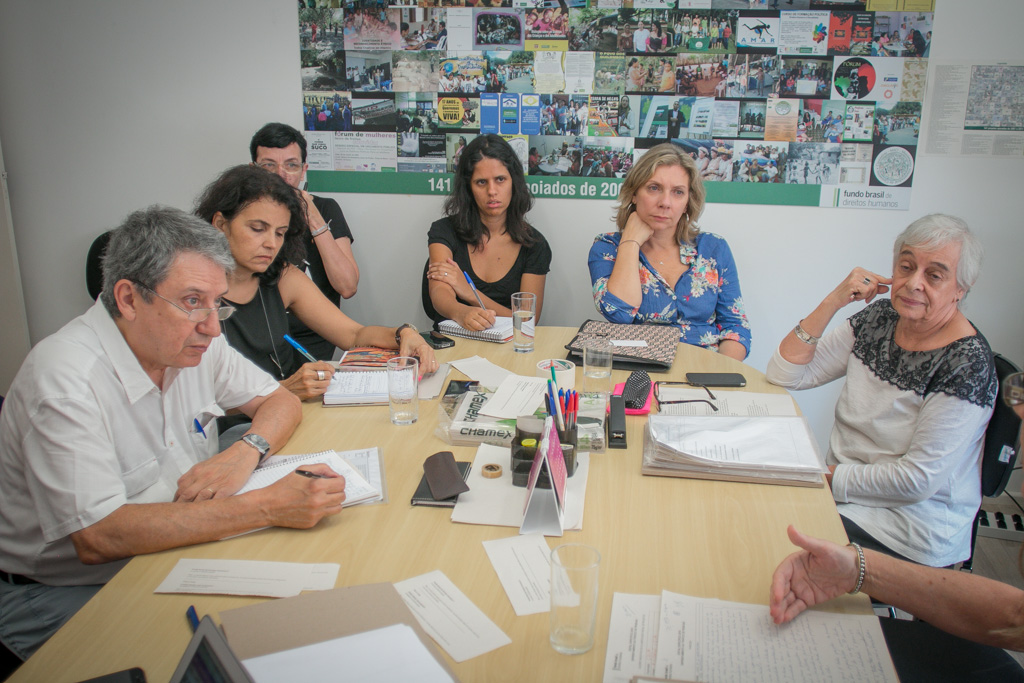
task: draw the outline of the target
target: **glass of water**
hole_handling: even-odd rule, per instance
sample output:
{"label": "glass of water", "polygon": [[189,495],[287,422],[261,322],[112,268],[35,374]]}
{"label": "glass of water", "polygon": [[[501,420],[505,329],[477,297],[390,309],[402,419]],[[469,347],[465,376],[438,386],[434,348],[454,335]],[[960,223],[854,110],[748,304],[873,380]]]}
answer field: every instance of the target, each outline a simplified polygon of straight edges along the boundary
{"label": "glass of water", "polygon": [[593,648],[595,632],[599,566],[602,557],[595,548],[581,544],[562,544],[551,551],[550,614],[550,643],[555,650],[563,654],[582,654]]}
{"label": "glass of water", "polygon": [[513,314],[514,337],[513,341],[515,353],[528,353],[534,351],[535,322],[537,298],[534,293],[524,292],[513,293],[511,300],[511,307]]}
{"label": "glass of water", "polygon": [[387,373],[390,414],[391,422],[396,425],[407,425],[415,423],[418,418],[418,384],[419,378],[418,359],[411,357],[396,357],[387,361]]}
{"label": "glass of water", "polygon": [[611,379],[613,356],[613,348],[607,335],[599,335],[586,341],[584,345],[584,395],[594,397],[599,396],[607,400],[611,392]]}

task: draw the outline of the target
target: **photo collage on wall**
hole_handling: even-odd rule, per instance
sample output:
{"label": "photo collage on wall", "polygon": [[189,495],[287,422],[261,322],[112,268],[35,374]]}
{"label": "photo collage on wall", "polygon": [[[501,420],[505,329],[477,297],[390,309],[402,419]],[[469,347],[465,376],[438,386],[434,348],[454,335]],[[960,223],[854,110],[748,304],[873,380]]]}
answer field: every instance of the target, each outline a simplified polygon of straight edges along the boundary
{"label": "photo collage on wall", "polygon": [[[300,0],[298,12],[304,125],[311,171],[397,173],[383,181],[397,184],[410,174],[452,174],[466,144],[481,133],[503,135],[519,154],[530,180],[590,179],[617,193],[617,182],[646,150],[670,139],[694,158],[705,182],[734,184],[730,197],[754,192],[741,184],[810,185],[820,187],[820,205],[905,209],[913,179],[933,22],[932,3],[783,0],[421,0]],[[786,203],[787,192],[759,192],[757,201]],[[580,188],[579,180],[530,186]],[[916,7],[899,11],[871,11],[881,5]],[[423,192],[445,189],[433,179]],[[574,188],[567,196],[596,196]],[[342,177],[331,189],[346,191]]]}

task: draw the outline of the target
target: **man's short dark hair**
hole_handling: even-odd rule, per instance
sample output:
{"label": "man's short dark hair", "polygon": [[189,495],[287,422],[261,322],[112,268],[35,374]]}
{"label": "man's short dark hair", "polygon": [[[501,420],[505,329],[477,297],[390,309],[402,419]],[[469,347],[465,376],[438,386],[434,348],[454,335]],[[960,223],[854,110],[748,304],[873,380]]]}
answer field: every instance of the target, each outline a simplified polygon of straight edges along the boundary
{"label": "man's short dark hair", "polygon": [[294,143],[300,147],[302,164],[306,162],[306,139],[300,131],[286,124],[280,123],[268,123],[256,132],[250,141],[250,153],[252,163],[257,160],[257,147],[278,148],[284,148]]}

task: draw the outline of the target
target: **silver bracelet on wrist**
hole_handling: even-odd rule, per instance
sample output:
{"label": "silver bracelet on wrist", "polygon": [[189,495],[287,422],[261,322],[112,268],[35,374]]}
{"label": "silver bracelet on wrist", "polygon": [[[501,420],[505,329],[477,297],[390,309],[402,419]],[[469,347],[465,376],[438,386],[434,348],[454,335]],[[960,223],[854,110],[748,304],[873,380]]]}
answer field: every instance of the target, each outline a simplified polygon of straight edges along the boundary
{"label": "silver bracelet on wrist", "polygon": [[638,245],[638,249],[642,247],[642,245],[638,240],[632,239],[629,239],[625,240],[620,240],[620,246],[625,243],[630,242],[636,243]]}
{"label": "silver bracelet on wrist", "polygon": [[860,592],[864,582],[866,574],[866,565],[863,551],[861,546],[856,543],[851,543],[847,546],[854,548],[857,554],[858,562],[858,578],[855,586],[848,594],[853,595]]}
{"label": "silver bracelet on wrist", "polygon": [[326,223],[319,228],[311,232],[311,238],[315,238],[322,234],[326,232],[330,229],[328,224]]}
{"label": "silver bracelet on wrist", "polygon": [[799,322],[795,327],[793,331],[797,338],[804,343],[811,345],[816,345],[820,338],[811,335],[803,329]]}

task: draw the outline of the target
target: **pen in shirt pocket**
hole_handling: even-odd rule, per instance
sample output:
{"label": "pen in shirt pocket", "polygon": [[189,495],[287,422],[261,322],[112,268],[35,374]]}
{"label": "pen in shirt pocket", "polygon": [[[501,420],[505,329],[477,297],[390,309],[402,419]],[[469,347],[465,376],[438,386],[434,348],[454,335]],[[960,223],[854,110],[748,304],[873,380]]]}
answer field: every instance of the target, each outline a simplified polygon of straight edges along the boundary
{"label": "pen in shirt pocket", "polygon": [[199,418],[194,418],[194,422],[195,432],[201,434],[204,438],[208,438],[207,434],[198,419]]}

